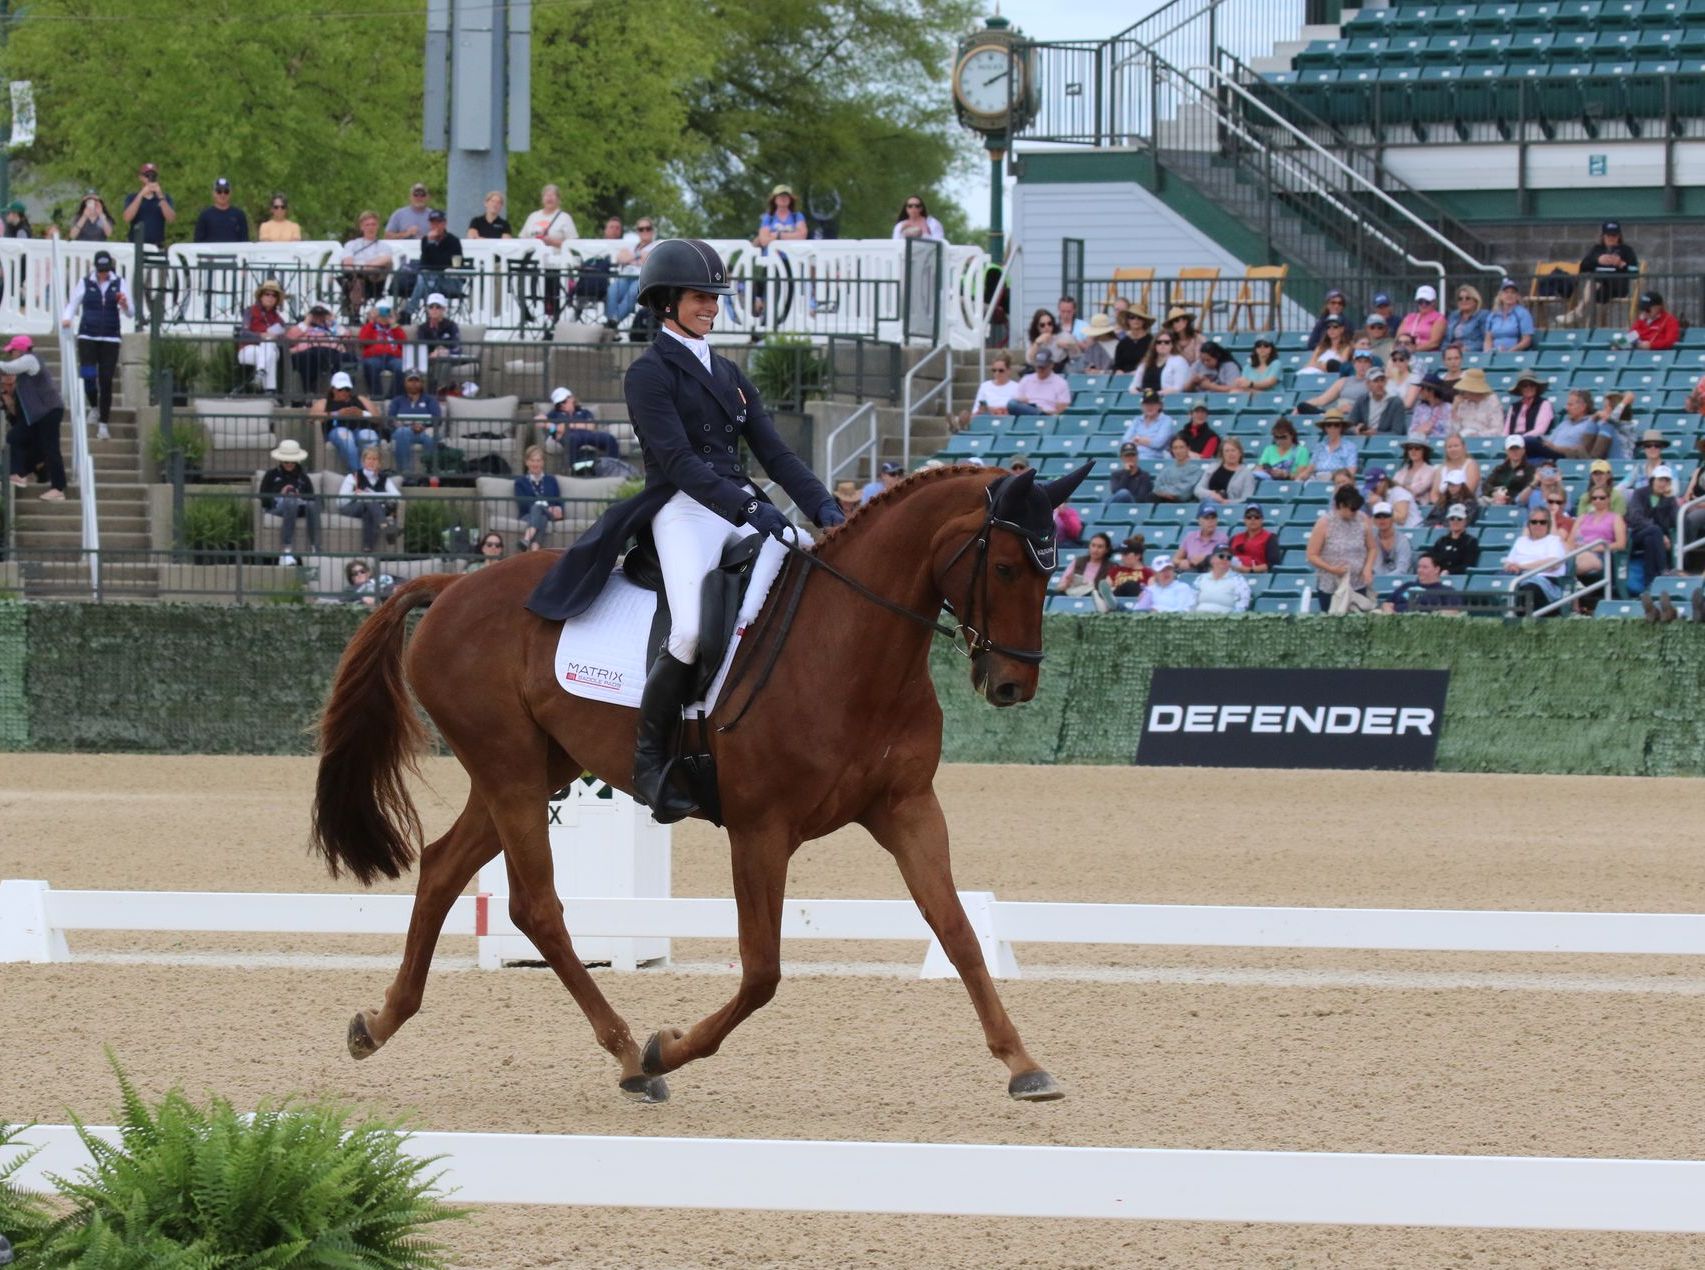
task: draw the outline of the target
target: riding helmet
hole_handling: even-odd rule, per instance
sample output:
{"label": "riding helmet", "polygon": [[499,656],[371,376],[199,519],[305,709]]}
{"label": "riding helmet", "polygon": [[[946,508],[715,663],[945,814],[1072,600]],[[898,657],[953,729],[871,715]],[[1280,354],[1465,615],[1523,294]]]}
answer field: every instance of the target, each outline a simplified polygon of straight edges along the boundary
{"label": "riding helmet", "polygon": [[659,290],[673,291],[687,289],[718,295],[731,295],[734,289],[720,256],[707,242],[694,239],[667,239],[657,243],[646,256],[641,269],[638,286],[638,302],[652,308],[647,298],[649,293]]}

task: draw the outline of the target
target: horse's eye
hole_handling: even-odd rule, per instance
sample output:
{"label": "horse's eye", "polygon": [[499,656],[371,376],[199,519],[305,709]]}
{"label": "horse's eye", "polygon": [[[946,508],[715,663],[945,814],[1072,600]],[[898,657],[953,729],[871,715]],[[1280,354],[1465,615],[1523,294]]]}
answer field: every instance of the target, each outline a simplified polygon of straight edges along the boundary
{"label": "horse's eye", "polygon": [[996,573],[1002,580],[1009,581],[1014,577],[1014,570],[1010,565],[1002,563],[995,566]]}

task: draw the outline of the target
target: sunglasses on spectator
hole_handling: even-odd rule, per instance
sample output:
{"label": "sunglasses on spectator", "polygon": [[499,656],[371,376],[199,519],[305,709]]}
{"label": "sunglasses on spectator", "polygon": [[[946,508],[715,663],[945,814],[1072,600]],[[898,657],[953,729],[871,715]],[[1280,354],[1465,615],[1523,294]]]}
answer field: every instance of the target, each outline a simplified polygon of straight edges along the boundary
{"label": "sunglasses on spectator", "polygon": [[363,567],[357,567],[352,570],[352,576],[369,576],[371,571]]}
{"label": "sunglasses on spectator", "polygon": [[907,210],[914,209],[922,209],[923,205],[920,201],[909,201],[904,205]]}
{"label": "sunglasses on spectator", "polygon": [[1603,493],[1597,493],[1590,496],[1590,501],[1595,502],[1604,502],[1608,501],[1608,496]]}
{"label": "sunglasses on spectator", "polygon": [[1665,445],[1661,442],[1642,442],[1643,448],[1662,450]]}
{"label": "sunglasses on spectator", "polygon": [[1378,513],[1379,512],[1374,513],[1374,518],[1379,519],[1392,519],[1394,514],[1390,512]]}
{"label": "sunglasses on spectator", "polygon": [[1542,518],[1532,518],[1527,523],[1530,527],[1537,526],[1545,527],[1549,525],[1549,520]]}
{"label": "sunglasses on spectator", "polygon": [[1170,346],[1174,343],[1169,337],[1159,337],[1154,342],[1156,346],[1165,345]]}
{"label": "sunglasses on spectator", "polygon": [[650,224],[641,224],[636,227],[637,232],[654,232],[654,226]]}
{"label": "sunglasses on spectator", "polygon": [[287,210],[287,203],[282,201],[271,203],[271,210]]}

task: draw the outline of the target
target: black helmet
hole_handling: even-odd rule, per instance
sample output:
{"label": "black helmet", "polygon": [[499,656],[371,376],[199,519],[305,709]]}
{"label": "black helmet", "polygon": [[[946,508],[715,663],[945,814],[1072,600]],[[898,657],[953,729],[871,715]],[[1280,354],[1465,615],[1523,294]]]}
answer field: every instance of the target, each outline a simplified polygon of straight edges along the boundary
{"label": "black helmet", "polygon": [[[654,290],[690,289],[717,295],[731,295],[734,289],[719,254],[707,242],[691,239],[667,239],[657,243],[646,256],[639,275],[638,302],[650,307],[647,297]],[[673,299],[664,302],[672,305]]]}

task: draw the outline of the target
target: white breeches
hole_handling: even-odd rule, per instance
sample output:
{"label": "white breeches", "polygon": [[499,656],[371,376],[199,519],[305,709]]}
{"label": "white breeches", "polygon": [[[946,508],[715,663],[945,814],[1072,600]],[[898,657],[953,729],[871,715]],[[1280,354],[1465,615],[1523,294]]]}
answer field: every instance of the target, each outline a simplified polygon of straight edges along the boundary
{"label": "white breeches", "polygon": [[279,345],[269,341],[242,345],[237,354],[239,362],[252,367],[260,373],[264,389],[270,392],[277,390],[277,370],[280,354]]}
{"label": "white breeches", "polygon": [[679,661],[689,663],[697,659],[701,614],[701,594],[704,577],[718,564],[727,541],[756,534],[754,526],[732,524],[685,493],[677,491],[655,516],[651,525],[672,618],[667,650]]}

